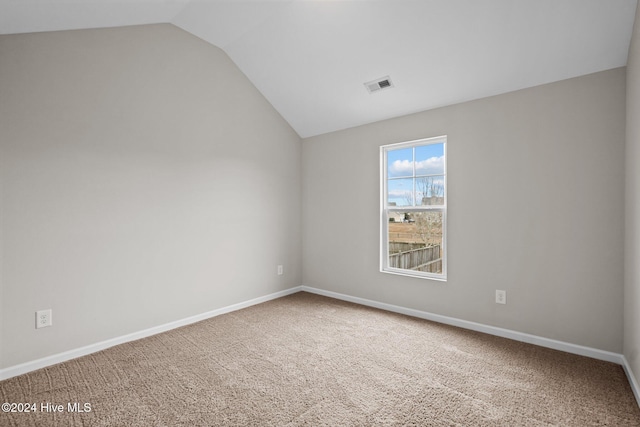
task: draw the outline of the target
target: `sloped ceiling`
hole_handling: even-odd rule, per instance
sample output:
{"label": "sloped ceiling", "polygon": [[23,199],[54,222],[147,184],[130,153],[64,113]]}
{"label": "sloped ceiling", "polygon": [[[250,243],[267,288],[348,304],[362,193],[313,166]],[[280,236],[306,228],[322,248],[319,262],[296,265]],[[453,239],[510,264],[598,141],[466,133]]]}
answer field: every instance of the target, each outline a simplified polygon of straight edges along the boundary
{"label": "sloped ceiling", "polygon": [[[6,34],[156,23],[171,23],[223,49],[297,132],[303,138],[432,108],[484,97],[626,65],[628,51],[637,0],[373,0],[367,1],[307,0],[0,0],[0,34]],[[363,83],[389,75],[394,88],[370,94]]]}

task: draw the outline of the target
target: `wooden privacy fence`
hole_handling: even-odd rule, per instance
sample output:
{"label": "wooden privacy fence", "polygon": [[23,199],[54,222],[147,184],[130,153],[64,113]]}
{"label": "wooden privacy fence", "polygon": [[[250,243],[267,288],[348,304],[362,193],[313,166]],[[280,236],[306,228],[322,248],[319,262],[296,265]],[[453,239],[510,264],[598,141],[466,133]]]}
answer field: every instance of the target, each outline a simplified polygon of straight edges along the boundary
{"label": "wooden privacy fence", "polygon": [[389,244],[389,253],[394,254],[400,252],[404,252],[425,247],[425,243],[420,242],[420,243],[403,242],[393,241],[389,241],[388,246]]}
{"label": "wooden privacy fence", "polygon": [[426,272],[438,273],[442,271],[442,262],[440,245],[432,245],[430,246],[409,250],[389,255],[389,267],[394,268],[407,269]]}

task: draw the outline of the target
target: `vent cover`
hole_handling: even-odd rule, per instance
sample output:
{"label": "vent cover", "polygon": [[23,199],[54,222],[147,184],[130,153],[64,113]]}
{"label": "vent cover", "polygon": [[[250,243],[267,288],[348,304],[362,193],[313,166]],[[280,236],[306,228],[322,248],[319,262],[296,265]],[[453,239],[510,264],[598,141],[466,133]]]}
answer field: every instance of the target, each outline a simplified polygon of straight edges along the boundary
{"label": "vent cover", "polygon": [[365,83],[364,84],[367,89],[369,93],[374,93],[385,89],[389,89],[394,87],[393,83],[388,75],[375,80]]}

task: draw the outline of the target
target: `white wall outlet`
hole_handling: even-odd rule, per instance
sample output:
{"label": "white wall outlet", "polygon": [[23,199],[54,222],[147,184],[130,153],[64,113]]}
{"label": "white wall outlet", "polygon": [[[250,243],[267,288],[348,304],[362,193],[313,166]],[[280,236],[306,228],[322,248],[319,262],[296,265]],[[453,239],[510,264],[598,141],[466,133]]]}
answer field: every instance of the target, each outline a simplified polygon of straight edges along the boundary
{"label": "white wall outlet", "polygon": [[496,303],[501,304],[506,304],[506,290],[496,290],[495,301]]}
{"label": "white wall outlet", "polygon": [[277,268],[277,274],[279,275],[283,275],[283,265],[278,265]]}
{"label": "white wall outlet", "polygon": [[36,329],[46,327],[52,326],[52,312],[51,308],[46,310],[36,311]]}

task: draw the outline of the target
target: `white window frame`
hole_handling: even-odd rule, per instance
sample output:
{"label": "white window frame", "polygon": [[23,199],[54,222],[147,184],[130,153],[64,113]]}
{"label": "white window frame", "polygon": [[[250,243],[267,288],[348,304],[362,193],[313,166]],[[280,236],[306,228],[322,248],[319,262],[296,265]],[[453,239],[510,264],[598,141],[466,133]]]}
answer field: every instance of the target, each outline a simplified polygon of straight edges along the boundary
{"label": "white window frame", "polygon": [[[381,236],[380,243],[380,272],[441,281],[447,280],[447,210],[448,193],[447,178],[447,135],[384,145],[380,147],[381,193],[380,226]],[[433,144],[443,144],[444,156],[444,205],[408,206],[397,207],[388,205],[388,160],[387,155],[389,151],[407,148],[412,148]],[[442,212],[442,274],[425,272],[389,267],[389,243],[388,239],[389,213],[398,211],[407,212]],[[415,163],[413,176],[415,180]]]}

